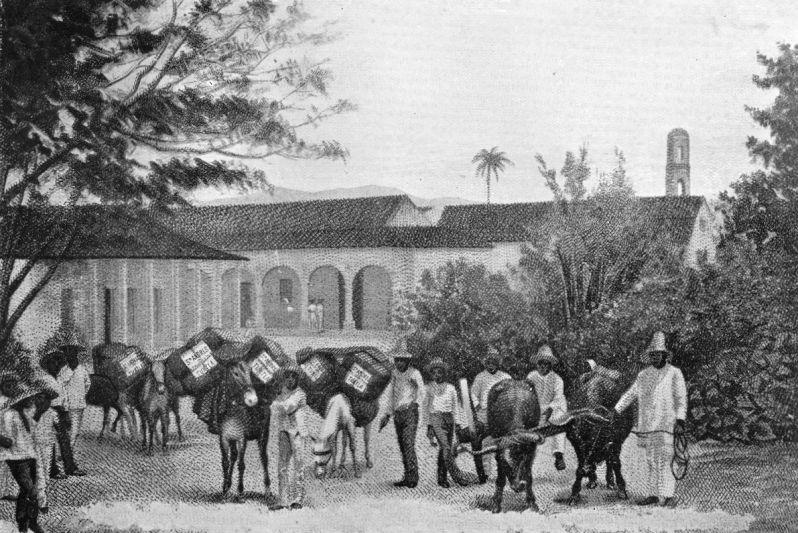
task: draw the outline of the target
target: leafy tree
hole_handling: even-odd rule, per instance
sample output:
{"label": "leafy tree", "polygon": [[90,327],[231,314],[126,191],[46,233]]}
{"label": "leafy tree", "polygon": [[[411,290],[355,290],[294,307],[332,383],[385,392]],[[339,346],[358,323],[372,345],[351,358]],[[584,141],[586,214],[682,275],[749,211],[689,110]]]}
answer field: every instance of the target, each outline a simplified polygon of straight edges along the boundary
{"label": "leafy tree", "polygon": [[[270,158],[345,158],[346,150],[334,141],[309,142],[299,132],[331,116],[354,109],[346,100],[330,100],[327,90],[331,75],[322,62],[306,63],[293,57],[331,39],[328,29],[306,31],[309,16],[298,1],[281,5],[269,0],[199,0],[195,2],[169,2],[165,0],[7,0],[2,3],[2,48],[0,52],[0,220],[4,229],[0,239],[0,350],[6,344],[23,311],[57,270],[60,260],[44,262],[43,257],[63,257],[80,231],[80,225],[68,216],[69,210],[49,210],[44,224],[51,232],[38,242],[38,248],[20,260],[14,249],[27,239],[26,208],[96,202],[163,208],[186,205],[186,195],[202,187],[236,187],[244,189],[268,186],[265,175],[243,164]],[[45,265],[45,272],[26,294],[19,294],[24,281],[36,265]]]}
{"label": "leafy tree", "polygon": [[498,183],[499,173],[504,172],[507,164],[514,165],[514,163],[506,156],[505,152],[498,151],[498,147],[494,147],[489,150],[485,149],[480,150],[472,159],[472,163],[477,163],[475,175],[484,179],[486,185],[487,203],[490,204],[490,185],[492,176]]}
{"label": "leafy tree", "polygon": [[489,273],[483,264],[472,264],[461,259],[442,266],[435,271],[426,270],[416,291],[406,295],[405,303],[396,308],[402,316],[395,316],[394,323],[410,325],[414,332],[408,342],[408,348],[418,359],[422,367],[433,356],[441,357],[449,364],[453,376],[473,378],[482,368],[482,360],[490,344],[507,357],[526,353],[526,348],[543,336],[542,324],[535,322],[524,294],[512,289],[505,275]]}
{"label": "leafy tree", "polygon": [[585,198],[585,181],[589,174],[586,149],[582,147],[578,160],[568,151],[561,175],[564,179],[562,186],[557,180],[557,172],[549,168],[539,154],[540,172],[556,199],[547,209],[541,223],[530,229],[529,244],[523,247],[519,271],[541,313],[548,317],[551,330],[567,329],[599,307],[602,303],[626,292],[645,275],[654,275],[662,269],[671,267],[676,259],[661,234],[661,228],[642,211],[643,207],[636,200],[625,173],[623,153],[617,150],[618,165],[609,177],[604,177],[593,194]]}
{"label": "leafy tree", "polygon": [[726,228],[729,235],[742,235],[754,242],[758,248],[779,248],[798,255],[798,227],[795,223],[798,212],[798,134],[798,47],[781,43],[779,57],[772,58],[760,53],[757,57],[758,61],[765,69],[765,75],[753,75],[753,83],[761,89],[778,91],[772,106],[762,109],[747,107],[747,111],[758,124],[769,130],[771,139],[759,139],[753,136],[748,137],[746,145],[752,158],[764,164],[764,169],[742,176],[731,185],[732,192],[721,193],[721,200],[725,201]]}

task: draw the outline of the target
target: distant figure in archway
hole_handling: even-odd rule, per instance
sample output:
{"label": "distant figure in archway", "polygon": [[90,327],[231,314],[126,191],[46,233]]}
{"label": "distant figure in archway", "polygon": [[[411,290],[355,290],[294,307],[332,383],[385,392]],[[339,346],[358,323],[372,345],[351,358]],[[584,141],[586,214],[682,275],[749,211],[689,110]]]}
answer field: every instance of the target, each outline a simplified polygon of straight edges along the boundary
{"label": "distant figure in archway", "polygon": [[317,328],[320,332],[324,330],[324,304],[323,306],[324,300],[322,299],[318,301],[316,307],[317,324]]}
{"label": "distant figure in archway", "polygon": [[316,300],[315,298],[310,300],[310,303],[308,307],[308,318],[309,326],[311,330],[318,330],[318,320]]}

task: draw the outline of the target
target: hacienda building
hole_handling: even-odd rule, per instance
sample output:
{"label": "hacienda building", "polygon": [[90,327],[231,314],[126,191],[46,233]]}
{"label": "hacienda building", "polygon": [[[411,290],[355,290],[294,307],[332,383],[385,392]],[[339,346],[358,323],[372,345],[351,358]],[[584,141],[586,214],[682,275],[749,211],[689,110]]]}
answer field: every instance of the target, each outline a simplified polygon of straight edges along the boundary
{"label": "hacienda building", "polygon": [[[530,227],[540,224],[551,202],[447,206],[437,223],[430,222],[427,209],[415,205],[406,195],[255,205],[213,206],[181,209],[169,215],[136,213],[100,206],[81,206],[71,211],[84,229],[70,248],[69,256],[23,316],[16,331],[26,345],[36,348],[63,323],[77,327],[90,345],[113,341],[135,344],[155,353],[176,346],[205,326],[252,330],[268,334],[306,331],[310,326],[308,308],[312,302],[324,306],[319,316],[324,330],[384,330],[390,328],[392,308],[398,294],[414,289],[423,272],[459,258],[483,263],[492,271],[501,271],[517,264]],[[679,249],[686,264],[693,264],[701,254],[714,261],[715,241],[711,210],[703,197],[689,196],[689,139],[682,129],[669,134],[665,196],[637,199],[645,204],[645,211]],[[17,256],[29,257],[23,248]]]}

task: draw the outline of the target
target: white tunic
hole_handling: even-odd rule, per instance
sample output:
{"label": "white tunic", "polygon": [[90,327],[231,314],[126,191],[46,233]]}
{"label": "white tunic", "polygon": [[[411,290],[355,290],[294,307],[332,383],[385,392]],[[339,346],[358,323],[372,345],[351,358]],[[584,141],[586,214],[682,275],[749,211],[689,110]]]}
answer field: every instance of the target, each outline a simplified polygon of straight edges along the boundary
{"label": "white tunic", "polygon": [[90,386],[90,380],[88,372],[83,364],[78,364],[74,370],[67,365],[62,368],[58,375],[58,380],[62,383],[64,392],[64,405],[66,409],[72,410],[85,409],[86,405],[86,395]]}
{"label": "white tunic", "polygon": [[420,406],[424,406],[425,390],[423,379],[419,371],[411,366],[404,372],[400,372],[396,369],[393,370],[391,380],[383,395],[383,412],[386,414],[391,414],[395,411],[405,408],[414,403]]}
{"label": "white tunic", "polygon": [[567,402],[564,395],[564,387],[563,382],[559,375],[552,371],[548,372],[546,376],[541,375],[537,370],[528,373],[527,380],[533,383],[538,399],[540,405],[541,413],[550,407],[554,414],[563,414],[567,409]]}
{"label": "white tunic", "polygon": [[487,405],[488,395],[492,387],[497,383],[506,379],[510,379],[510,375],[500,370],[493,373],[483,370],[474,379],[471,389],[471,395],[473,404],[475,409],[481,410],[487,409]]}
{"label": "white tunic", "polygon": [[270,407],[273,420],[275,421],[277,432],[285,432],[292,436],[307,436],[306,417],[306,393],[298,387],[292,391],[283,391],[272,403]]}
{"label": "white tunic", "polygon": [[687,402],[686,387],[682,371],[667,363],[663,368],[659,369],[650,366],[641,371],[632,385],[624,394],[615,406],[615,411],[622,412],[631,405],[634,400],[638,400],[638,418],[636,426],[638,432],[652,432],[657,431],[672,432],[677,419],[683,420],[686,418]]}

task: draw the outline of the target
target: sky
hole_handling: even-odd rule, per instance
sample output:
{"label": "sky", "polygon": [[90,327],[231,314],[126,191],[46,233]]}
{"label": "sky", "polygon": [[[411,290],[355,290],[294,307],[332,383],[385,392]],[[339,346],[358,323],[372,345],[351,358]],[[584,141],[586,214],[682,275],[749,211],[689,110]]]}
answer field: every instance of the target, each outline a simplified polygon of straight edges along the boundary
{"label": "sky", "polygon": [[748,135],[764,135],[745,111],[745,105],[766,106],[775,96],[752,85],[751,75],[764,72],[755,59],[758,51],[774,56],[778,42],[798,42],[798,1],[644,1],[414,0],[305,0],[306,9],[319,18],[335,20],[340,39],[313,53],[327,59],[335,77],[330,89],[331,97],[350,99],[359,110],[335,117],[306,135],[339,141],[351,151],[348,162],[270,160],[262,166],[273,185],[308,190],[375,185],[393,186],[422,197],[455,196],[484,202],[485,182],[475,177],[471,157],[481,149],[497,146],[514,162],[492,187],[493,203],[546,200],[551,198],[536,167],[535,154],[541,154],[552,167],[561,168],[565,152],[587,144],[592,168],[608,172],[614,167],[614,147],[621,148],[627,159],[627,172],[639,196],[664,195],[666,134],[677,126],[689,131],[691,144],[691,193],[714,197],[739,175],[754,168],[744,145]]}

